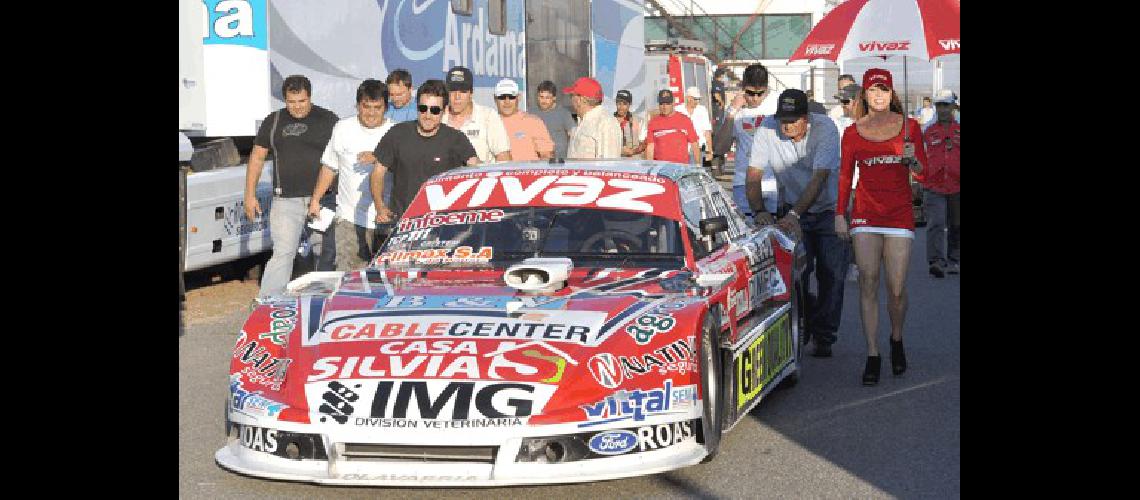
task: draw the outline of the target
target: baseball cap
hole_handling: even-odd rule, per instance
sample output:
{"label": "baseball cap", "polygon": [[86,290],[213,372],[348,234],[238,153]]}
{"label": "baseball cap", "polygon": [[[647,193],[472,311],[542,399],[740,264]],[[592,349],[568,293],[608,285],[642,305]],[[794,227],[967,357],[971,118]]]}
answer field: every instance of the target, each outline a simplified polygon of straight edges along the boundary
{"label": "baseball cap", "polygon": [[862,86],[864,88],[868,88],[876,84],[883,84],[889,89],[893,89],[893,79],[890,72],[881,68],[871,68],[864,72]]}
{"label": "baseball cap", "polygon": [[657,104],[671,104],[675,103],[675,99],[673,94],[670,89],[663,89],[658,92],[657,97]]}
{"label": "baseball cap", "polygon": [[941,89],[935,94],[933,99],[933,103],[938,104],[938,103],[953,104],[957,104],[957,96],[949,89]]}
{"label": "baseball cap", "polygon": [[504,78],[498,82],[494,90],[494,96],[505,95],[512,95],[517,96],[519,93],[519,88],[517,83],[513,80]]}
{"label": "baseball cap", "polygon": [[628,103],[632,103],[632,95],[630,91],[624,89],[620,90],[616,93],[615,101],[623,101]]}
{"label": "baseball cap", "polygon": [[564,89],[564,93],[570,94],[574,94],[597,99],[603,99],[604,95],[600,84],[595,79],[588,77],[581,77],[572,85]]}
{"label": "baseball cap", "polygon": [[700,90],[695,86],[692,86],[687,89],[686,94],[689,98],[690,97],[700,98],[701,96]]}
{"label": "baseball cap", "polygon": [[472,72],[467,68],[461,66],[451,67],[447,74],[445,81],[448,91],[471,91],[473,88],[473,79]]}
{"label": "baseball cap", "polygon": [[802,90],[796,89],[787,89],[781,93],[777,102],[777,111],[774,116],[778,120],[793,120],[808,114],[808,100],[806,95]]}
{"label": "baseball cap", "polygon": [[854,84],[848,84],[839,91],[835,98],[841,100],[853,100],[857,98],[858,94],[862,87],[858,85]]}

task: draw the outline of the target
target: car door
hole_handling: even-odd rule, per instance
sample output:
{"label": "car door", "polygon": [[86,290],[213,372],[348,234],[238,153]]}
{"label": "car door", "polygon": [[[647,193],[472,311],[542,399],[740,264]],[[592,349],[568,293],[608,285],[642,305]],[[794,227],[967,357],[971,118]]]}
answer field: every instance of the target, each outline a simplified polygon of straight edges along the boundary
{"label": "car door", "polygon": [[[748,233],[748,229],[742,218],[732,207],[722,187],[704,171],[694,173],[681,179],[678,184],[682,194],[682,209],[685,225],[693,246],[697,273],[735,273],[734,278],[721,290],[715,291],[709,301],[720,304],[721,324],[730,328],[729,340],[736,341],[738,322],[748,314],[748,291],[749,275],[746,256],[733,241],[744,239]],[[728,223],[728,229],[712,237],[711,251],[700,233],[699,224],[700,220],[724,215]]]}

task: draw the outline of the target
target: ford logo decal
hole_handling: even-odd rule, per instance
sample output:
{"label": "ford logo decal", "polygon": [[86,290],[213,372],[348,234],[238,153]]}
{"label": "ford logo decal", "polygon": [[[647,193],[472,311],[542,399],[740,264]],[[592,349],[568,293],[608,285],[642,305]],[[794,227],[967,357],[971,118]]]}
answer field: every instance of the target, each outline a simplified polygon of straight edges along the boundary
{"label": "ford logo decal", "polygon": [[597,434],[589,440],[589,447],[593,452],[604,455],[614,455],[623,454],[631,450],[636,447],[638,441],[637,436],[634,432],[626,430],[617,430],[615,431],[609,431]]}

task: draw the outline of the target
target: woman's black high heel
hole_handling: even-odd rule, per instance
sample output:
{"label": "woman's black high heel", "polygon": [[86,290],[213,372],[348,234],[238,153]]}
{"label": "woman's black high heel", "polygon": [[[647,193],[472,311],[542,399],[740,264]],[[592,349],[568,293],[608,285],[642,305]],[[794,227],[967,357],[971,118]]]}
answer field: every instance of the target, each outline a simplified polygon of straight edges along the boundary
{"label": "woman's black high heel", "polygon": [[867,359],[865,369],[862,378],[863,385],[868,386],[876,386],[879,380],[881,361],[881,356],[868,356]]}
{"label": "woman's black high heel", "polygon": [[892,372],[896,376],[901,374],[906,371],[907,365],[905,351],[901,340],[896,341],[890,339]]}

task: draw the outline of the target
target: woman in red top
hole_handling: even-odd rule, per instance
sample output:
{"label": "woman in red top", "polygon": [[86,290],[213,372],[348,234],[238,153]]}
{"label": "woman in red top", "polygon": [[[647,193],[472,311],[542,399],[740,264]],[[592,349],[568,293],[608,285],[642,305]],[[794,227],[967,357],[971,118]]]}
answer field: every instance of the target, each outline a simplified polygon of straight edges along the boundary
{"label": "woman in red top", "polygon": [[[868,347],[868,357],[862,379],[864,386],[878,383],[881,361],[877,346],[879,269],[885,266],[889,298],[888,309],[891,322],[891,354],[892,372],[897,376],[906,370],[906,361],[901,339],[907,304],[905,281],[914,232],[912,197],[909,179],[910,172],[918,174],[927,161],[923,145],[921,128],[915,120],[906,118],[894,89],[891,73],[883,69],[871,68],[863,75],[863,88],[855,107],[855,122],[846,129],[842,140],[835,231],[841,239],[852,238],[860,285],[862,324]],[[852,178],[855,167],[859,167],[859,179],[850,216],[850,232],[845,212],[851,191]]]}

